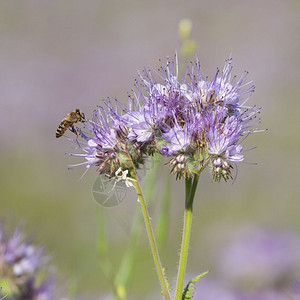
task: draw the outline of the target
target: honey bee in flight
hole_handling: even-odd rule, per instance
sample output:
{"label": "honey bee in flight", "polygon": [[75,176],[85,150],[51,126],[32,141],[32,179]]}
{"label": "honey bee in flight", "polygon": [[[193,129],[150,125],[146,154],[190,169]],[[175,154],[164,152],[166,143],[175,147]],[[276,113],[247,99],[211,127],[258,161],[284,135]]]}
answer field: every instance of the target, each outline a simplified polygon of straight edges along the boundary
{"label": "honey bee in flight", "polygon": [[77,110],[68,113],[66,118],[63,119],[58,127],[56,131],[56,138],[62,137],[65,132],[66,132],[68,128],[74,133],[75,133],[78,138],[78,133],[74,126],[73,125],[78,122],[85,122],[85,118],[84,113],[79,109],[75,109]]}

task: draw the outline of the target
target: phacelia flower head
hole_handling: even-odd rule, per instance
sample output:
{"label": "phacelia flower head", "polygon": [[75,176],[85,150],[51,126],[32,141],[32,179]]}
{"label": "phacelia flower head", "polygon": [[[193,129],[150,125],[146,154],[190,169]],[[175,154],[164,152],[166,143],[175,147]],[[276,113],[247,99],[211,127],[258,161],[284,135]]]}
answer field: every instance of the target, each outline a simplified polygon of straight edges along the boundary
{"label": "phacelia flower head", "polygon": [[[52,281],[47,279],[43,282],[41,282],[40,271],[45,265],[47,259],[44,255],[44,251],[42,247],[38,247],[29,241],[26,240],[19,226],[11,237],[7,237],[4,231],[2,224],[0,222],[0,285],[2,286],[4,280],[6,288],[2,292],[6,294],[8,299],[33,300],[34,299],[38,300],[41,299],[50,300],[54,299],[53,294],[53,286]],[[39,275],[39,281],[37,279]]]}
{"label": "phacelia flower head", "polygon": [[22,232],[18,227],[11,238],[6,238],[4,234],[2,226],[1,225],[0,229],[2,237],[0,240],[0,265],[9,266],[14,276],[20,277],[26,277],[37,272],[41,265],[45,264],[45,258],[43,254],[43,248],[38,247],[34,246],[31,242],[25,241]]}
{"label": "phacelia flower head", "polygon": [[[160,132],[157,136],[155,145],[162,155],[175,157],[170,162],[174,162],[179,150],[184,154],[189,164],[181,165],[180,172],[185,177],[191,176],[196,170],[200,171],[209,163],[214,181],[231,178],[232,164],[244,161],[242,142],[250,133],[257,131],[254,127],[257,123],[256,116],[259,111],[255,106],[251,107],[246,106],[246,102],[254,90],[254,86],[244,82],[247,72],[243,74],[239,80],[231,79],[232,68],[233,68],[231,59],[227,60],[223,72],[217,71],[213,79],[209,80],[203,76],[198,60],[187,67],[182,80],[178,79],[178,64],[176,60],[167,61],[166,66],[160,67],[159,80],[155,80],[150,71],[145,70],[136,89],[149,96],[144,98],[144,102],[159,102],[164,106],[167,112],[164,120],[161,124]],[[161,149],[158,145],[164,145]]]}
{"label": "phacelia flower head", "polygon": [[204,76],[198,60],[192,63],[183,71],[183,76],[179,77],[177,56],[172,60],[168,59],[166,64],[159,68],[158,72],[144,69],[135,83],[133,94],[128,96],[128,106],[118,101],[106,101],[104,106],[97,109],[94,113],[93,119],[85,122],[86,131],[78,130],[83,138],[84,142],[75,141],[84,152],[76,156],[82,156],[87,160],[83,163],[88,168],[95,165],[100,173],[112,177],[116,177],[115,173],[120,167],[122,171],[130,169],[144,163],[144,157],[155,154],[160,154],[170,158],[171,172],[178,178],[191,176],[202,171],[206,166],[210,166],[212,176],[214,181],[227,180],[232,177],[233,164],[245,161],[242,143],[247,136],[257,131],[255,127],[259,121],[256,117],[260,109],[246,104],[255,87],[249,82],[245,82],[247,71],[239,79],[231,76],[233,67],[231,58],[227,60],[222,71],[217,70],[215,76],[210,80]]}

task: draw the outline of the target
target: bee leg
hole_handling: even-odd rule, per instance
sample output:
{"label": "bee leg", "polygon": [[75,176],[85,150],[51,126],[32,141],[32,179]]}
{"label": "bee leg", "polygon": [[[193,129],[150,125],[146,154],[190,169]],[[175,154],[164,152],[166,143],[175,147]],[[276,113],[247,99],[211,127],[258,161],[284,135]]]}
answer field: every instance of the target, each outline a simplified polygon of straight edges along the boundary
{"label": "bee leg", "polygon": [[69,126],[70,131],[74,133],[74,135],[75,133],[78,139],[78,132],[74,126]]}

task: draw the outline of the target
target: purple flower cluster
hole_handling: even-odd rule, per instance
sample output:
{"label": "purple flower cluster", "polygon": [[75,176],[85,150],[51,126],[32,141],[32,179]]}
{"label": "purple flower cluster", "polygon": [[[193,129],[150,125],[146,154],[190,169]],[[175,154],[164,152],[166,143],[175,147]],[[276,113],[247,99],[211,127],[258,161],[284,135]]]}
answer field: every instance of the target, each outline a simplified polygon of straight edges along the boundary
{"label": "purple flower cluster", "polygon": [[257,131],[254,127],[258,122],[256,118],[259,109],[254,106],[247,106],[246,103],[254,88],[249,82],[244,83],[247,71],[237,81],[236,77],[231,78],[232,68],[232,59],[227,60],[223,72],[218,70],[211,81],[204,77],[198,59],[187,68],[180,80],[176,55],[174,60],[167,60],[167,64],[161,67],[158,72],[144,69],[136,81],[132,96],[128,96],[128,106],[118,101],[106,101],[104,107],[99,107],[94,113],[93,120],[87,120],[86,125],[87,132],[79,130],[85,142],[76,141],[85,154],[72,154],[85,157],[87,169],[94,165],[98,166],[98,171],[114,178],[117,169],[130,169],[143,163],[146,156],[158,153],[170,158],[171,173],[177,178],[190,177],[200,172],[209,164],[214,181],[227,180],[232,177],[232,164],[244,161],[242,142],[250,133]]}
{"label": "purple flower cluster", "polygon": [[[275,286],[292,280],[292,278],[297,278],[297,274],[300,270],[299,254],[300,248],[300,242],[298,237],[292,233],[268,229],[253,229],[251,228],[238,232],[236,236],[225,249],[222,256],[220,267],[221,271],[226,277],[239,286],[244,286],[249,289],[260,288],[263,286]],[[247,286],[248,283],[252,286]]]}
{"label": "purple flower cluster", "polygon": [[0,285],[3,289],[3,293],[7,294],[7,299],[26,300],[53,300],[53,284],[51,280],[45,280],[44,282],[37,284],[36,278],[42,266],[44,266],[46,259],[43,254],[43,249],[39,247],[34,246],[31,242],[25,241],[20,228],[17,228],[11,238],[6,237],[4,230],[0,223]]}
{"label": "purple flower cluster", "polygon": [[227,240],[228,246],[220,251],[220,256],[216,261],[219,267],[214,270],[210,275],[202,278],[195,284],[195,297],[192,299],[219,300],[300,300],[300,283],[299,279],[300,265],[299,261],[300,245],[299,236],[292,232],[272,229],[252,227],[240,230],[234,234],[233,239]]}

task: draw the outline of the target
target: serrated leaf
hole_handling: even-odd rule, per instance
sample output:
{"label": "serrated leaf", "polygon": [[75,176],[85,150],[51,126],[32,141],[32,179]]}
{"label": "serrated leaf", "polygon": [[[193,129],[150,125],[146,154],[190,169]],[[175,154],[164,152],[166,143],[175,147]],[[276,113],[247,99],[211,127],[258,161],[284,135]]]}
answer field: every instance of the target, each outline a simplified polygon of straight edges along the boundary
{"label": "serrated leaf", "polygon": [[198,282],[199,279],[204,276],[209,272],[209,270],[195,277],[189,281],[184,290],[182,296],[182,300],[191,300],[193,298],[195,287],[195,283]]}

